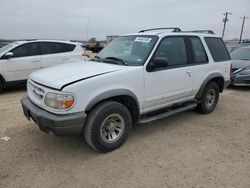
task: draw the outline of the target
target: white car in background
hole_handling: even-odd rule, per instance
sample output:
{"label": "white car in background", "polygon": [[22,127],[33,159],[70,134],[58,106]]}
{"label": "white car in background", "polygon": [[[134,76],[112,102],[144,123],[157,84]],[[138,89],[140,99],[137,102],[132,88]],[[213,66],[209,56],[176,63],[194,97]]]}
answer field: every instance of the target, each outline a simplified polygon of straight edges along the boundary
{"label": "white car in background", "polygon": [[29,41],[18,41],[7,45],[0,48],[0,92],[7,86],[12,85],[16,85],[20,84],[25,83],[29,75],[33,72],[39,69],[60,64],[75,62],[76,61],[87,60],[87,57],[85,55],[85,50],[82,48],[80,43],[72,42],[68,41],[46,40],[31,40]]}

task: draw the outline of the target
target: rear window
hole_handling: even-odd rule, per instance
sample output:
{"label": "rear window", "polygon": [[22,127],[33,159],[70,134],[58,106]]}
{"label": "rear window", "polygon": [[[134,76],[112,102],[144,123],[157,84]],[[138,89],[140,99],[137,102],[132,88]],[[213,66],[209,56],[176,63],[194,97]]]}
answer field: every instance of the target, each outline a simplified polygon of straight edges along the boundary
{"label": "rear window", "polygon": [[42,54],[51,54],[60,53],[69,52],[74,50],[76,46],[72,44],[68,44],[55,42],[41,42],[41,46]]}
{"label": "rear window", "polygon": [[217,62],[226,61],[230,60],[230,56],[226,47],[222,39],[221,38],[211,37],[205,37],[205,40],[210,52],[212,56],[214,61]]}

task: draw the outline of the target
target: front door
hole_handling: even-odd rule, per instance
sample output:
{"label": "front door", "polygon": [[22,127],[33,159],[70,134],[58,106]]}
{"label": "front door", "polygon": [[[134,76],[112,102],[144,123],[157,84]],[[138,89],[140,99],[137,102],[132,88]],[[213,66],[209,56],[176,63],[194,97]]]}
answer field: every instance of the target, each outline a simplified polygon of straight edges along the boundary
{"label": "front door", "polygon": [[34,71],[38,70],[40,67],[40,54],[39,43],[35,42],[31,43],[29,43],[21,45],[11,50],[11,51],[14,55],[12,58],[3,60],[3,65],[4,75],[6,79],[6,81],[10,82],[11,81],[15,81],[26,80],[30,74]]}
{"label": "front door", "polygon": [[188,58],[185,41],[185,38],[180,36],[175,36],[173,37],[167,37],[163,39],[160,43],[153,56],[149,64],[157,58],[164,58],[167,62],[167,67],[163,68],[156,68],[145,72],[145,91],[144,110],[145,112],[158,109],[170,105],[174,103],[183,101],[192,98],[192,89],[193,77],[192,66],[188,66]]}

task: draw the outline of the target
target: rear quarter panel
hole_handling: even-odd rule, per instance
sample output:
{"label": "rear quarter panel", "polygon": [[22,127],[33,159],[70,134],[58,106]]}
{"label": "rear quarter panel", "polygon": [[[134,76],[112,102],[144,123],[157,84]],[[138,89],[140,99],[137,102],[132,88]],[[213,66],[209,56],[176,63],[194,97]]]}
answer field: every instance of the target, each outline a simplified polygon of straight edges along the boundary
{"label": "rear quarter panel", "polygon": [[197,93],[200,88],[202,84],[209,76],[210,75],[214,73],[217,73],[223,76],[225,81],[226,81],[230,80],[231,72],[230,74],[231,66],[231,60],[227,61],[218,62],[214,62],[209,50],[204,39],[204,37],[201,37],[202,42],[207,54],[209,62],[204,64],[197,65],[193,67],[194,77],[193,88],[193,92],[196,93]]}

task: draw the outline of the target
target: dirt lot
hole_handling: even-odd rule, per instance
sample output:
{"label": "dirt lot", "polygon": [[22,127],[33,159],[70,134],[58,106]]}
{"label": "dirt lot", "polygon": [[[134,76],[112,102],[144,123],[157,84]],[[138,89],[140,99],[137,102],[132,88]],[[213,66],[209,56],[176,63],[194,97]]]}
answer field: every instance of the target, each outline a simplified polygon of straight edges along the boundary
{"label": "dirt lot", "polygon": [[12,89],[0,95],[0,137],[9,136],[9,141],[0,140],[0,187],[118,187],[214,187],[239,187],[250,188],[250,89],[231,88],[226,90],[222,96],[217,109],[211,115],[201,115],[192,111],[179,114],[147,125],[135,126],[128,140],[123,147],[113,152],[105,154],[96,153],[83,142],[75,138],[61,138],[45,134],[32,122],[28,122],[23,116],[19,100],[25,93],[25,89]]}

